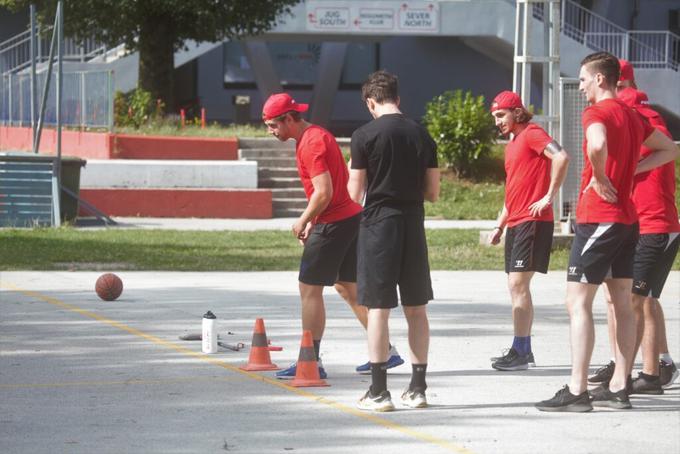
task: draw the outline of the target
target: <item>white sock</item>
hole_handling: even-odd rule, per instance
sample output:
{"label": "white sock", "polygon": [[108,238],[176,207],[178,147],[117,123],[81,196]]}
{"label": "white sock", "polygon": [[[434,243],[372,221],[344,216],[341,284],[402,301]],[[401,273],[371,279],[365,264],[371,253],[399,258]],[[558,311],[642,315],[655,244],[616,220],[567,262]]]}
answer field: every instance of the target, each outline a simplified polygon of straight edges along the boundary
{"label": "white sock", "polygon": [[669,353],[667,352],[668,353],[664,353],[660,354],[660,360],[664,362],[665,364],[669,365],[673,363],[673,361]]}

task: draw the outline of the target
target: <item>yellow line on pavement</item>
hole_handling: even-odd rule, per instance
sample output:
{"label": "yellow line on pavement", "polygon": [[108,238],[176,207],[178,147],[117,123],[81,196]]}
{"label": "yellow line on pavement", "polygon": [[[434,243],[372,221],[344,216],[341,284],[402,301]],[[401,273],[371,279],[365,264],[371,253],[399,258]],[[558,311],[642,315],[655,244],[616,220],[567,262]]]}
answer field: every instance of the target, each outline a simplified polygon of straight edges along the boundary
{"label": "yellow line on pavement", "polygon": [[0,286],[27,296],[98,321],[147,340],[153,343],[237,373],[252,379],[263,382],[336,409],[344,413],[355,416],[414,438],[440,447],[452,452],[463,454],[473,454],[470,450],[438,437],[411,428],[397,423],[373,413],[365,412],[330,399],[318,395],[304,389],[292,387],[279,380],[242,370],[237,367],[211,356],[165,340],[98,314],[61,301],[55,298],[36,292],[20,288],[4,281]]}
{"label": "yellow line on pavement", "polygon": [[167,384],[187,382],[206,381],[234,381],[235,377],[219,377],[196,376],[192,377],[188,377],[172,379],[135,379],[112,381],[78,381],[68,382],[46,383],[28,383],[0,384],[0,389],[36,388],[67,387],[98,386],[121,385],[146,385]]}

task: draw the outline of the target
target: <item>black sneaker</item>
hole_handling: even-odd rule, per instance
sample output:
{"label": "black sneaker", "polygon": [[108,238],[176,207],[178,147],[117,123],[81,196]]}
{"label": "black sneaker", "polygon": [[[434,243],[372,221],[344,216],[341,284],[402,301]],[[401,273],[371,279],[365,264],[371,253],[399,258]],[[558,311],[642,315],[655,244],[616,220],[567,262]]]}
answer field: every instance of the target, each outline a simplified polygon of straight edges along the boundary
{"label": "black sneaker", "polygon": [[659,365],[659,378],[661,387],[665,389],[669,388],[678,377],[680,374],[674,362],[671,362],[671,364],[667,364],[660,360]]}
{"label": "black sneaker", "polygon": [[529,355],[521,355],[512,347],[505,356],[492,363],[492,367],[497,370],[506,371],[525,370],[529,368]]}
{"label": "black sneaker", "polygon": [[[491,357],[490,360],[493,363],[498,361],[506,357],[507,357],[508,353],[509,353],[510,349],[504,349],[501,356]],[[533,352],[531,352],[530,351],[528,360],[529,362],[529,366],[532,367],[536,367],[536,365],[534,357]]]}
{"label": "black sneaker", "polygon": [[608,384],[612,377],[614,372],[615,366],[615,361],[611,361],[606,365],[597,370],[595,374],[587,379],[588,382],[592,384],[599,384],[601,383]]}
{"label": "black sneaker", "polygon": [[630,394],[643,394],[660,395],[664,393],[663,389],[661,386],[659,376],[654,376],[650,375],[640,372],[635,380],[632,381],[631,391]]}
{"label": "black sneaker", "polygon": [[536,408],[541,411],[558,412],[587,412],[593,409],[587,390],[578,395],[573,395],[566,384],[562,389],[557,392],[553,398],[535,404]]}
{"label": "black sneaker", "polygon": [[592,405],[599,407],[606,407],[618,409],[630,409],[632,406],[628,397],[628,393],[626,389],[623,389],[615,393],[610,391],[607,385],[602,384],[590,391],[589,392]]}

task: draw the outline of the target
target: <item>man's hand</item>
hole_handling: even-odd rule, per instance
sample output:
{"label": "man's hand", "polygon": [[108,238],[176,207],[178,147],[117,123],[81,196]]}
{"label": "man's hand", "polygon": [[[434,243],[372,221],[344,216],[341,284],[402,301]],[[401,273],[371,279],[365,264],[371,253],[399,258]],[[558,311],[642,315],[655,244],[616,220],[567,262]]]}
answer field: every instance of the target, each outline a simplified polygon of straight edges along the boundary
{"label": "man's hand", "polygon": [[308,225],[311,226],[311,223],[302,220],[300,217],[292,226],[293,235],[297,238],[301,240],[306,240],[306,236],[309,234],[307,229]]}
{"label": "man's hand", "polygon": [[534,217],[540,216],[544,209],[552,205],[552,198],[548,193],[544,197],[530,205],[529,208],[530,214]]}
{"label": "man's hand", "polygon": [[503,233],[503,229],[499,227],[495,227],[494,229],[488,237],[488,243],[491,245],[495,245],[499,244]]}
{"label": "man's hand", "polygon": [[311,223],[307,223],[307,225],[302,233],[302,235],[298,237],[298,238],[300,245],[304,246],[309,237],[309,235],[314,224],[310,222]]}
{"label": "man's hand", "polygon": [[588,190],[592,188],[602,199],[609,203],[616,203],[618,199],[617,196],[617,189],[613,185],[609,179],[606,175],[602,181],[597,180],[593,175],[588,185],[584,190],[584,194]]}

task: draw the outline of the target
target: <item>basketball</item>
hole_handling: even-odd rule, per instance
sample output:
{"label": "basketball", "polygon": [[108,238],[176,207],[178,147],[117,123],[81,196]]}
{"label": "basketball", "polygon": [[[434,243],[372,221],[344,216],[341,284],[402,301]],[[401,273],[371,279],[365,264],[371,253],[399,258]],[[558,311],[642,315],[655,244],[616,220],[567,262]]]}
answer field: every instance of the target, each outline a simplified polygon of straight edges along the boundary
{"label": "basketball", "polygon": [[121,294],[123,290],[123,284],[121,279],[116,275],[112,273],[106,273],[99,277],[96,282],[95,289],[98,296],[103,300],[108,301],[112,301],[118,298]]}

